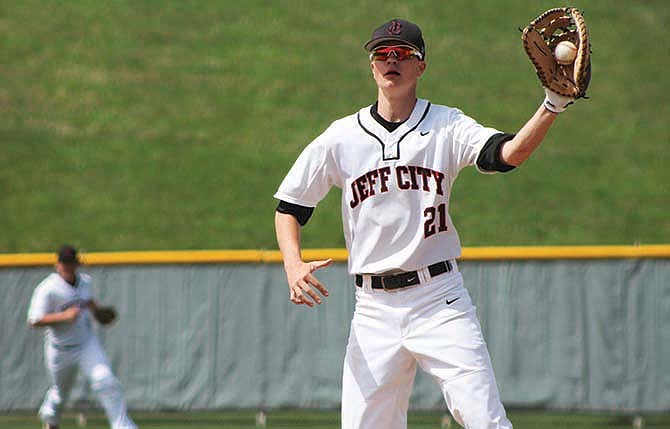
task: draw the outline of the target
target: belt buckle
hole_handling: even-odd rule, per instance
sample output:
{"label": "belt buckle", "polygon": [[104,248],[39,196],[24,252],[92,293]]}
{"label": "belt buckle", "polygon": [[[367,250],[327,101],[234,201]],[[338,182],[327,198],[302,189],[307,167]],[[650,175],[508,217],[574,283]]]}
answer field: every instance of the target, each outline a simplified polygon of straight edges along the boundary
{"label": "belt buckle", "polygon": [[418,274],[414,272],[414,275],[404,279],[402,275],[397,275],[385,276],[381,277],[381,282],[383,289],[387,292],[394,292],[410,285],[416,280],[418,279]]}
{"label": "belt buckle", "polygon": [[[393,292],[397,291],[398,288],[399,290],[398,282],[395,276],[382,276],[381,278],[381,282],[383,290],[387,292]],[[388,281],[388,286],[387,284]]]}

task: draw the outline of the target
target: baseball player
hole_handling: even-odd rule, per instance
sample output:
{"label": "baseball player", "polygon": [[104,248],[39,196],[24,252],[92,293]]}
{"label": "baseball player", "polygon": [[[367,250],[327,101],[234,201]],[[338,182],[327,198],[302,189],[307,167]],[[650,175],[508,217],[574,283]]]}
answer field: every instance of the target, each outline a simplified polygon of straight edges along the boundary
{"label": "baseball player", "polygon": [[128,415],[120,384],[114,375],[101,345],[93,330],[92,318],[101,323],[109,323],[116,317],[112,308],[100,306],[93,298],[90,275],[77,273],[79,262],[76,249],[68,244],[59,249],[56,273],[52,273],[37,286],[32,297],[28,314],[28,322],[33,327],[46,327],[45,344],[45,361],[52,385],[46,394],[38,414],[48,429],[58,429],[61,414],[75,380],[77,370],[81,369],[89,381],[92,389],[104,409],[112,429],[133,429],[138,428]]}
{"label": "baseball player", "polygon": [[341,417],[343,429],[406,428],[406,416],[417,364],[436,379],[453,418],[467,428],[511,428],[498,392],[489,356],[475,310],[455,261],[461,254],[460,240],[448,212],[452,186],[461,168],[474,165],[482,173],[506,172],[522,164],[539,145],[559,112],[574,100],[551,94],[517,134],[508,134],[480,124],[460,110],[417,98],[417,82],[427,68],[425,45],[420,27],[406,20],[394,19],[378,27],[364,46],[369,55],[371,72],[378,89],[375,103],[333,123],[304,149],[274,195],[280,201],[275,214],[276,233],[287,276],[290,302],[314,307],[329,293],[313,272],[329,265],[331,260],[305,261],[301,258],[300,229],[333,185],[342,189],[341,207],[350,273],[354,276],[356,303],[344,362]]}

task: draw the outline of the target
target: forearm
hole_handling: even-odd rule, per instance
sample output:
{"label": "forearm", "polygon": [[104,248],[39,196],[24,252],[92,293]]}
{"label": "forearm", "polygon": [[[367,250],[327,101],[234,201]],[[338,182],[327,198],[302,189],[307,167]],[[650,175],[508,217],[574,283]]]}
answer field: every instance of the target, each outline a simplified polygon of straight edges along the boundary
{"label": "forearm", "polygon": [[293,215],[275,212],[275,226],[278,245],[284,261],[284,266],[293,265],[302,262],[300,236],[300,226]]}
{"label": "forearm", "polygon": [[501,153],[501,159],[504,163],[517,167],[524,163],[541,143],[556,118],[557,114],[548,110],[542,105],[531,118],[518,132],[514,138],[503,145]]}
{"label": "forearm", "polygon": [[307,262],[302,261],[300,237],[300,225],[294,215],[275,212],[275,225],[278,244],[283,257],[289,289],[289,300],[298,305],[304,304],[310,307],[322,303],[322,299],[314,289],[321,293],[324,297],[328,296],[328,289],[311,273],[331,264],[332,259]]}
{"label": "forearm", "polygon": [[71,316],[66,312],[60,312],[56,313],[51,313],[47,314],[37,321],[31,324],[31,326],[36,327],[40,327],[58,324],[63,323],[68,323],[72,321]]}

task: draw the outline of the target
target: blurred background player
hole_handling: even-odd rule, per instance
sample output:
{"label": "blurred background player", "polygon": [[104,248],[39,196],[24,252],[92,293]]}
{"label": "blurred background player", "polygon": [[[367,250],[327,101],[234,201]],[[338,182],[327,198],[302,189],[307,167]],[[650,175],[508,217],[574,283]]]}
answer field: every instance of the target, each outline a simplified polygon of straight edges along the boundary
{"label": "blurred background player", "polygon": [[104,324],[112,322],[113,318],[105,315],[111,313],[111,308],[100,306],[93,298],[91,288],[91,276],[77,272],[79,261],[76,248],[64,244],[59,250],[55,273],[51,274],[36,287],[32,297],[28,314],[28,322],[33,327],[46,327],[45,340],[45,362],[52,386],[48,390],[39,411],[39,415],[47,429],[58,429],[62,412],[76,377],[77,372],[80,368],[88,380],[93,392],[104,409],[112,429],[136,429],[136,425],[128,415],[126,406],[120,384],[113,373],[103,349],[92,327],[92,318]]}
{"label": "blurred background player", "polygon": [[[483,173],[507,172],[522,164],[539,145],[558,114],[574,100],[547,92],[545,101],[517,134],[509,134],[481,125],[457,109],[417,98],[417,82],[426,69],[424,40],[418,25],[397,18],[379,26],[365,46],[369,54],[371,72],[377,86],[377,102],[337,121],[305,148],[274,195],[280,200],[275,218],[278,245],[282,253],[292,302],[312,306],[320,304],[329,291],[312,273],[330,264],[331,260],[304,262],[301,257],[300,230],[332,186],[341,188],[343,225],[349,258],[348,267],[356,283],[356,303],[344,364],[342,398],[342,427],[346,429],[404,429],[417,364],[436,379],[454,419],[467,428],[511,428],[498,392],[487,348],[473,305],[455,261],[461,254],[460,240],[448,212],[452,185],[461,169],[474,164]],[[507,102],[501,102],[500,109],[510,108]]]}

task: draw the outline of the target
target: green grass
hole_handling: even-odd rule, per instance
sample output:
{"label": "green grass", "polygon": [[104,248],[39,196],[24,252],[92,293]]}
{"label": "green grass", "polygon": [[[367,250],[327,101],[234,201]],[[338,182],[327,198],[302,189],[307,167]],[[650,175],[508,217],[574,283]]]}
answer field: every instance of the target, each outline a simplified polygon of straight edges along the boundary
{"label": "green grass", "polygon": [[[142,429],[154,428],[167,429],[176,429],[196,427],[200,429],[256,429],[255,412],[248,411],[221,412],[160,413],[133,413],[133,418]],[[631,415],[587,414],[576,414],[536,411],[516,411],[508,414],[516,429],[624,429],[633,428]],[[274,411],[267,415],[267,428],[339,429],[339,413],[326,411]],[[413,412],[408,415],[408,429],[440,429],[444,414],[432,412]],[[35,415],[22,414],[0,415],[0,429],[30,429],[38,427]],[[643,416],[644,428],[670,428],[670,415],[657,415]],[[104,429],[108,427],[104,414],[87,414],[86,429]],[[61,425],[61,429],[77,428],[76,415],[70,413],[65,415]],[[450,428],[461,427],[452,421]]]}
{"label": "green grass", "polygon": [[[458,106],[482,122],[513,133],[538,107],[543,94],[522,48],[517,28],[556,3],[548,0],[478,1],[389,1],[381,9],[378,2],[345,0],[215,2],[163,1],[65,2],[29,0],[20,2],[2,1],[0,28],[3,35],[0,68],[0,252],[49,251],[68,240],[88,251],[229,248],[276,248],[273,229],[274,191],[302,148],[334,120],[374,101],[375,90],[361,46],[376,25],[398,15],[420,23],[427,39],[428,67],[418,94],[436,103]],[[669,57],[664,43],[670,23],[670,11],[665,0],[574,1],[573,5],[584,8],[593,40],[593,77],[589,101],[581,101],[561,116],[538,152],[518,172],[489,178],[467,170],[457,182],[451,210],[465,245],[670,243],[669,150]],[[318,208],[304,235],[305,247],[343,247],[337,189]]]}

